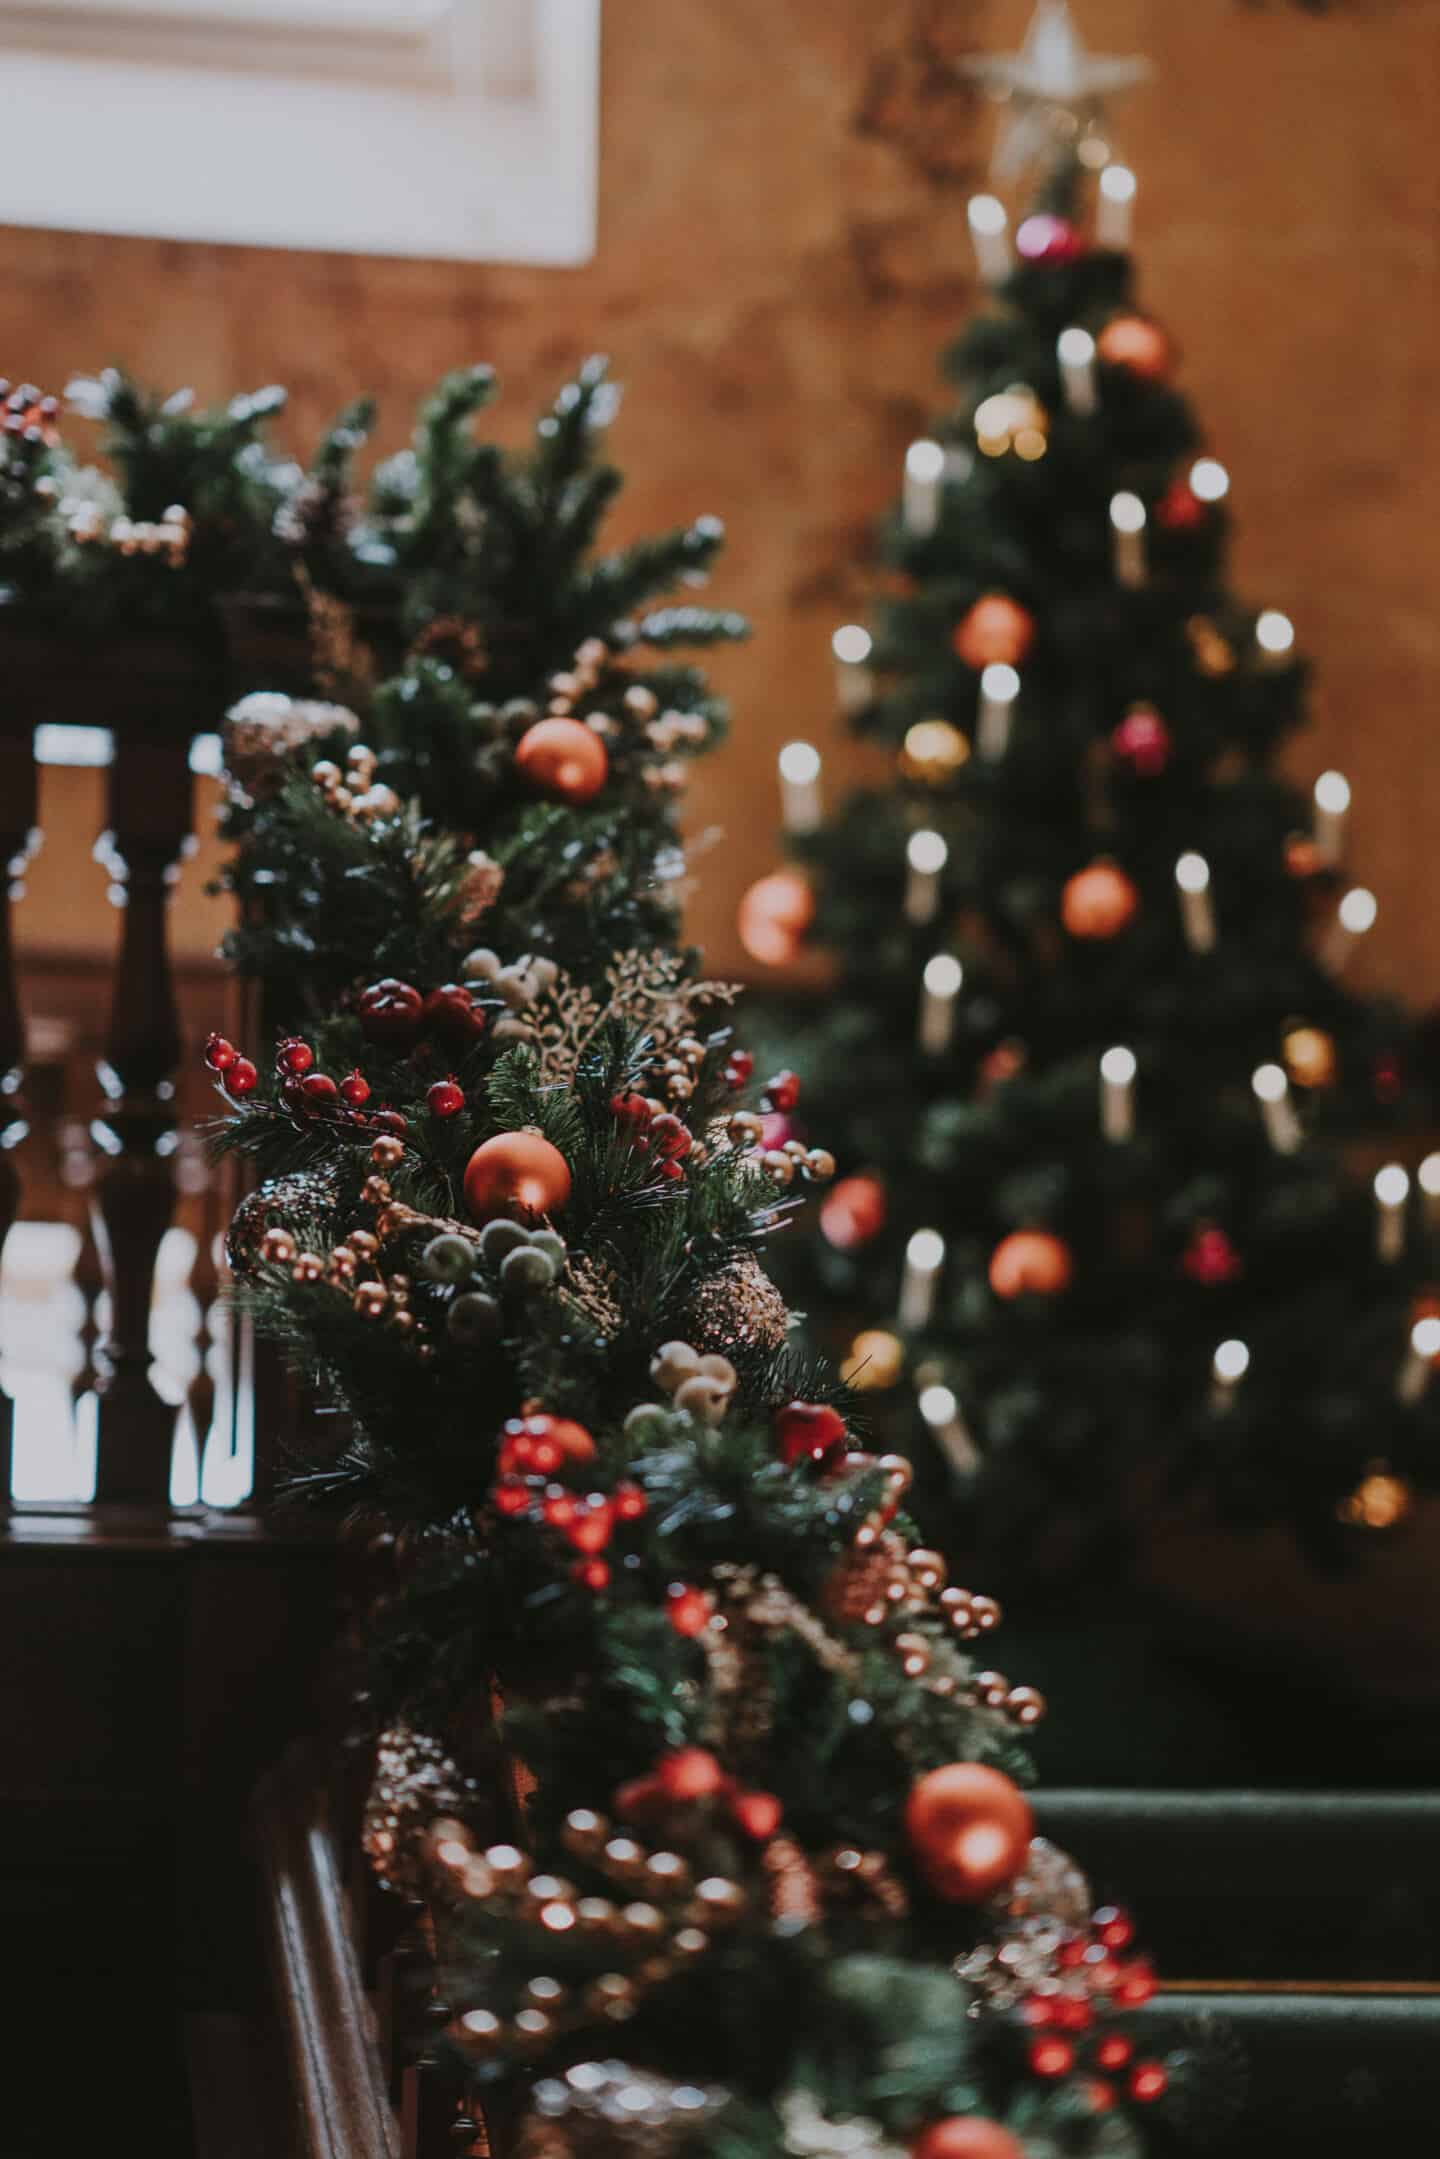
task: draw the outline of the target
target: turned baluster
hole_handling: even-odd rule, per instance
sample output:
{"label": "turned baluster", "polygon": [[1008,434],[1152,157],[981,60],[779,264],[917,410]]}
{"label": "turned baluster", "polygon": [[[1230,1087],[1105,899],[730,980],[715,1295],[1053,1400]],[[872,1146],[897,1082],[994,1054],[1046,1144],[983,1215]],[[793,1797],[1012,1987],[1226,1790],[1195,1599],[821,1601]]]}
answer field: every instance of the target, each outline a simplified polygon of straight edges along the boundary
{"label": "turned baluster", "polygon": [[[5,872],[0,896],[0,1254],[18,1212],[21,1186],[14,1153],[27,1128],[20,1090],[25,1052],[24,1020],[18,993],[12,935],[11,907],[20,890],[17,881],[34,841],[37,800],[36,772],[31,731],[27,728],[0,734],[0,860]],[[10,1512],[12,1486],[14,1404],[0,1386],[0,1519]]]}
{"label": "turned baluster", "polygon": [[182,734],[167,741],[118,733],[108,777],[108,829],[98,851],[114,881],[111,894],[123,908],[121,943],[113,979],[111,1014],[99,1074],[106,1098],[92,1128],[102,1155],[94,1196],[95,1233],[110,1299],[109,1330],[99,1349],[97,1500],[164,1507],[168,1500],[175,1409],[158,1395],[150,1375],[149,1331],[156,1258],[174,1211],[176,1126],[173,1088],[182,1045],[167,934],[169,890],[190,834],[192,792],[187,743]]}

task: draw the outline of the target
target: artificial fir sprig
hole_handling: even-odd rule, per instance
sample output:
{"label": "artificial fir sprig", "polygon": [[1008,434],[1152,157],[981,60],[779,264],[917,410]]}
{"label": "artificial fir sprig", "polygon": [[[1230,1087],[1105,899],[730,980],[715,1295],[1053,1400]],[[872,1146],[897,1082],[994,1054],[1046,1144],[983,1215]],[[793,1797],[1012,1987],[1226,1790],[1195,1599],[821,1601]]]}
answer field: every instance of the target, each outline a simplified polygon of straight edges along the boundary
{"label": "artificial fir sprig", "polygon": [[[396,549],[421,516],[456,520],[454,552],[425,543],[463,617],[372,698],[365,717],[253,699],[231,723],[245,762],[234,810],[243,961],[264,976],[281,1028],[273,1076],[218,1036],[206,1053],[233,1113],[223,1140],[268,1176],[237,1214],[229,1246],[245,1300],[338,1413],[299,1482],[312,1499],[390,1532],[401,1563],[375,1624],[368,1718],[381,1735],[366,1841],[382,1878],[429,1903],[450,2059],[478,2101],[499,2089],[528,2109],[526,2137],[579,2153],[584,2106],[614,2085],[606,2149],[666,2150],[680,2130],[698,2153],[794,2153],[804,2126],[862,2113],[925,2159],[1043,2159],[1131,2150],[1133,2118],[1167,2083],[1122,2027],[1154,1986],[1119,1915],[1093,1915],[1076,1871],[1032,1836],[1021,1738],[1044,1704],[982,1661],[999,1610],[956,1585],[904,1516],[909,1463],[868,1449],[854,1398],[801,1359],[759,1255],[797,1193],[834,1164],[792,1131],[801,1083],[783,1069],[761,1083],[732,1033],[729,985],[705,981],[676,945],[674,793],[687,755],[715,733],[696,677],[647,671],[614,615],[696,553],[667,541],[590,573],[579,560],[608,487],[584,477],[604,380],[593,370],[548,414],[524,472],[463,448],[453,430],[484,378],[447,386],[423,424],[413,463],[381,480]],[[460,505],[486,494],[485,542],[471,548]],[[634,2124],[634,2089],[648,2075],[671,2095]],[[343,485],[344,442],[324,470]]]}

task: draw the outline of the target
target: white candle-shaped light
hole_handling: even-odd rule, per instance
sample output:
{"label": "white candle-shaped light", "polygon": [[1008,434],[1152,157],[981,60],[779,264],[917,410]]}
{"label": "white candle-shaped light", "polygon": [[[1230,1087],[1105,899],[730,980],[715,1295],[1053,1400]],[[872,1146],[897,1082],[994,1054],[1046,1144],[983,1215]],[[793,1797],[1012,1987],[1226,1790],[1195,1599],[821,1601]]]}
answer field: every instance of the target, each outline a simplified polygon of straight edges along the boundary
{"label": "white candle-shaped light", "polygon": [[953,1469],[961,1473],[969,1473],[978,1466],[979,1456],[972,1437],[960,1414],[958,1401],[952,1389],[940,1382],[923,1388],[918,1397],[919,1409],[933,1439]]}
{"label": "white candle-shaped light", "polygon": [[940,1272],[945,1260],[945,1240],[937,1230],[925,1228],[913,1233],[907,1244],[898,1310],[898,1325],[902,1331],[915,1331],[928,1325],[933,1314]]}
{"label": "white candle-shaped light", "polygon": [[946,470],[946,456],[941,444],[929,439],[920,439],[910,445],[905,456],[902,507],[903,522],[907,532],[915,537],[926,537],[933,533],[939,521],[942,485]]}
{"label": "white candle-shaped light", "polygon": [[1199,852],[1187,851],[1177,861],[1174,874],[1179,897],[1184,934],[1191,951],[1202,954],[1212,952],[1216,942],[1216,922],[1211,889],[1211,877],[1208,862]]}
{"label": "white candle-shaped light", "polygon": [[1382,1167],[1375,1175],[1373,1189],[1376,1202],[1376,1253],[1381,1262],[1393,1265],[1404,1256],[1406,1237],[1406,1211],[1410,1188],[1409,1173],[1397,1162]]}
{"label": "white candle-shaped light", "polygon": [[1213,457],[1205,456],[1196,460],[1189,473],[1188,484],[1191,492],[1198,500],[1207,504],[1214,504],[1224,499],[1230,489],[1230,479],[1226,467]]}
{"label": "white candle-shaped light", "polygon": [[1130,244],[1137,184],[1134,172],[1122,164],[1112,163],[1103,170],[1098,183],[1095,232],[1096,245],[1110,249],[1126,249]]}
{"label": "white candle-shaped light", "polygon": [[960,962],[953,955],[941,953],[931,956],[923,972],[923,992],[918,1035],[920,1048],[927,1055],[940,1056],[948,1049],[953,1035],[957,999],[963,982],[963,970]]}
{"label": "white candle-shaped light", "polygon": [[1417,1180],[1422,1196],[1424,1222],[1427,1229],[1434,1230],[1440,1227],[1440,1151],[1426,1156],[1419,1165]]}
{"label": "white candle-shaped light", "polygon": [[1110,506],[1114,569],[1117,580],[1124,587],[1135,589],[1145,585],[1147,572],[1144,534],[1147,522],[1147,512],[1139,496],[1129,491],[1120,491],[1113,495]]}
{"label": "white candle-shaped light", "polygon": [[1295,638],[1294,625],[1282,611],[1269,609],[1261,613],[1255,624],[1255,639],[1261,665],[1273,666],[1288,665],[1293,655]]}
{"label": "white candle-shaped light", "polygon": [[1106,1051],[1100,1061],[1101,1087],[1101,1125],[1104,1138],[1111,1143],[1125,1143],[1133,1137],[1135,1128],[1134,1088],[1137,1071],[1137,1061],[1132,1050],[1125,1046],[1114,1046]]}
{"label": "white candle-shaped light", "polygon": [[942,835],[926,827],[911,834],[906,851],[908,873],[905,897],[905,913],[908,920],[918,926],[924,926],[933,920],[939,908],[941,888],[939,879],[948,859],[948,847]]}
{"label": "white candle-shaped light", "polygon": [[983,279],[989,283],[1001,283],[1010,273],[1012,261],[1007,229],[1007,216],[1003,204],[993,195],[983,194],[970,198],[967,215],[978,268]]}
{"label": "white candle-shaped light", "polygon": [[1412,1328],[1397,1385],[1397,1395],[1401,1402],[1411,1404],[1419,1402],[1427,1390],[1432,1369],[1440,1353],[1440,1318],[1427,1317],[1418,1320]]}
{"label": "white candle-shaped light", "polygon": [[1303,1141],[1303,1131],[1291,1100],[1287,1075],[1278,1063],[1264,1063],[1252,1075],[1252,1089],[1260,1105],[1268,1139],[1277,1153],[1288,1155],[1297,1151]]}
{"label": "white candle-shaped light", "polygon": [[836,630],[831,640],[836,672],[837,695],[843,713],[853,714],[863,709],[873,697],[873,678],[868,664],[873,643],[870,633],[860,624],[845,624]]}
{"label": "white candle-shaped light", "polygon": [[1000,761],[1008,750],[1014,704],[1020,689],[1020,676],[1011,665],[994,661],[982,669],[975,745],[981,758],[990,762]]}
{"label": "white candle-shaped light", "polygon": [[1357,886],[1347,891],[1341,899],[1327,939],[1324,957],[1331,968],[1338,973],[1344,969],[1356,945],[1373,927],[1378,915],[1378,903],[1373,893],[1366,888]]}
{"label": "white candle-shaped light", "polygon": [[782,823],[787,834],[802,835],[813,833],[822,823],[821,760],[819,751],[810,743],[797,740],[787,744],[779,751],[778,764],[782,802]]}
{"label": "white candle-shaped light", "polygon": [[1220,1342],[1213,1354],[1211,1371],[1212,1375],[1211,1407],[1219,1412],[1233,1407],[1239,1385],[1248,1370],[1251,1361],[1248,1346],[1236,1337]]}
{"label": "white candle-shaped light", "polygon": [[1346,819],[1351,802],[1351,789],[1344,775],[1334,769],[1320,774],[1314,785],[1314,815],[1313,836],[1316,853],[1323,865],[1330,867],[1337,866],[1343,857]]}
{"label": "white candle-shaped light", "polygon": [[1098,407],[1095,340],[1089,332],[1077,325],[1061,330],[1057,343],[1057,355],[1066,404],[1071,411],[1082,418],[1093,415]]}

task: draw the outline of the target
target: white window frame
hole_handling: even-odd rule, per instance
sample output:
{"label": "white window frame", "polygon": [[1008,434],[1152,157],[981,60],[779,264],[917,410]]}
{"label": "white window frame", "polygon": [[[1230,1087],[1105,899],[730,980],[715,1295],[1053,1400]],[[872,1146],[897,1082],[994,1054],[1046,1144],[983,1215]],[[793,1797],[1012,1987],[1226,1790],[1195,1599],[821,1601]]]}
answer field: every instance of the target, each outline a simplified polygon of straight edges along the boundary
{"label": "white window frame", "polygon": [[248,245],[564,266],[589,261],[595,249],[600,0],[0,0],[0,223]]}

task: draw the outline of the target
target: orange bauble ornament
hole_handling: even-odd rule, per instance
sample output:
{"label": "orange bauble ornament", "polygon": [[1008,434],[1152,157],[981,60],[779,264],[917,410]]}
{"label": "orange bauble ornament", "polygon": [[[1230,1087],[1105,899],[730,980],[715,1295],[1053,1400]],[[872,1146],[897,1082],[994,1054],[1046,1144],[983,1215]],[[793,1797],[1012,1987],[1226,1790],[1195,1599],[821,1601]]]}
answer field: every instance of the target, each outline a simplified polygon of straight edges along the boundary
{"label": "orange bauble ornament", "polygon": [[1123,368],[1148,382],[1166,381],[1173,370],[1175,355],[1171,340],[1157,324],[1136,315],[1122,315],[1112,319],[1099,334],[1097,345],[1099,357],[1108,364]]}
{"label": "orange bauble ornament", "polygon": [[827,1194],[820,1211],[821,1232],[834,1248],[841,1251],[853,1250],[870,1241],[882,1228],[886,1219],[887,1203],[884,1186],[878,1178],[864,1173],[841,1179]]}
{"label": "orange bauble ornament", "polygon": [[1009,1301],[1024,1295],[1052,1296],[1065,1292],[1073,1278],[1073,1260],[1068,1246],[1058,1237],[1044,1231],[1017,1231],[1005,1237],[992,1254],[989,1269],[989,1283],[996,1296]]}
{"label": "orange bauble ornament", "polygon": [[472,1217],[482,1222],[501,1217],[532,1218],[561,1211],[570,1196],[572,1181],[569,1167],[559,1150],[537,1132],[524,1130],[499,1134],[479,1145],[470,1157],[464,1175],[465,1200]]}
{"label": "orange bauble ornament", "polygon": [[590,800],[604,784],[608,773],[608,756],[601,738],[582,723],[567,717],[550,717],[537,722],[522,735],[515,752],[515,765],[529,783],[545,794],[572,804]]}
{"label": "orange bauble ornament", "polygon": [[933,1891],[948,1902],[978,1904],[1015,1877],[1024,1865],[1033,1832],[1032,1810],[1018,1787],[1005,1775],[982,1764],[952,1763],[925,1775],[912,1788],[905,1807],[905,1829],[916,1865]]}
{"label": "orange bauble ornament", "polygon": [[989,2118],[967,2115],[949,2117],[933,2122],[920,2132],[910,2147],[911,2159],[1025,2159],[1024,2148],[1008,2130]]}
{"label": "orange bauble ornament", "polygon": [[1139,910],[1140,894],[1131,879],[1114,863],[1099,860],[1071,877],[1063,888],[1060,912],[1065,929],[1074,938],[1097,941],[1111,939],[1127,927]]}
{"label": "orange bauble ornament", "polygon": [[736,921],[741,942],[748,955],[764,966],[786,965],[797,956],[802,938],[815,917],[815,898],[808,882],[800,872],[788,868],[775,871],[753,883],[741,898]]}
{"label": "orange bauble ornament", "polygon": [[952,639],[955,652],[966,665],[978,671],[993,663],[1018,667],[1028,654],[1034,642],[1036,627],[1034,619],[1024,607],[1004,594],[992,593],[979,598],[955,627]]}

